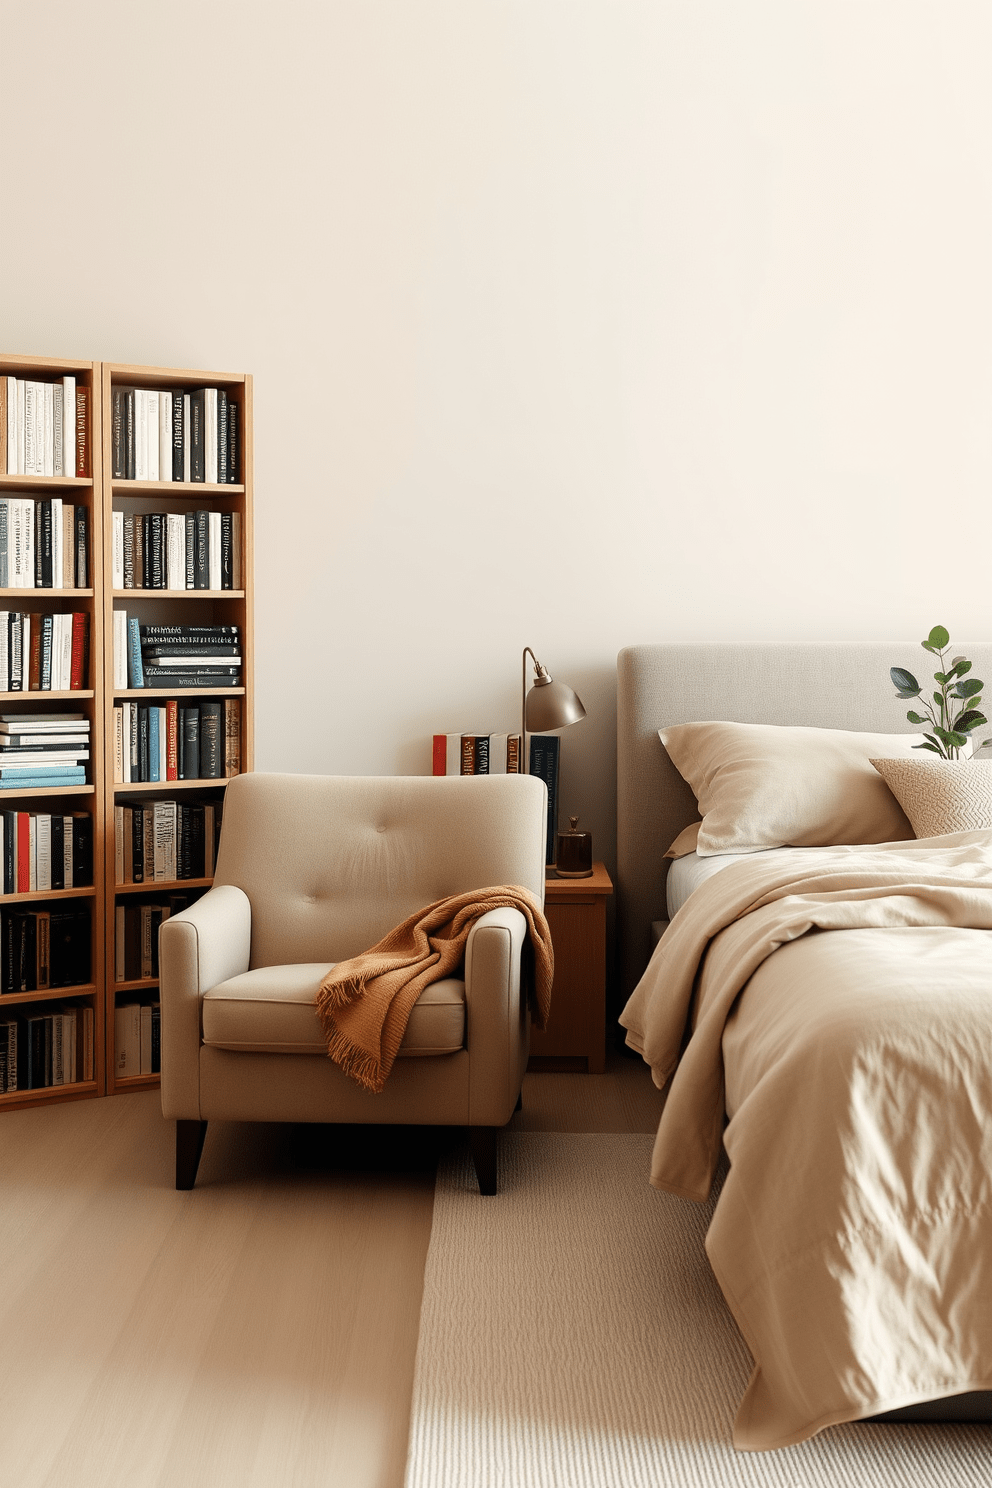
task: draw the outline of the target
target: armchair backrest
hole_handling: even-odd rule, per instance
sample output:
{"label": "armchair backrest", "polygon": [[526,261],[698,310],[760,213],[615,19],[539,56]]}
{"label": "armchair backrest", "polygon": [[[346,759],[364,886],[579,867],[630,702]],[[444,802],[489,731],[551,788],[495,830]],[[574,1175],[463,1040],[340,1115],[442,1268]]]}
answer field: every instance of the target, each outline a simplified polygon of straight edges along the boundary
{"label": "armchair backrest", "polygon": [[235,884],[247,894],[252,906],[251,967],[348,958],[366,949],[417,909],[440,898],[498,884],[518,884],[530,889],[543,905],[546,831],[546,787],[537,778],[525,775],[465,777],[352,777],[257,773],[234,777],[227,789],[214,884]]}

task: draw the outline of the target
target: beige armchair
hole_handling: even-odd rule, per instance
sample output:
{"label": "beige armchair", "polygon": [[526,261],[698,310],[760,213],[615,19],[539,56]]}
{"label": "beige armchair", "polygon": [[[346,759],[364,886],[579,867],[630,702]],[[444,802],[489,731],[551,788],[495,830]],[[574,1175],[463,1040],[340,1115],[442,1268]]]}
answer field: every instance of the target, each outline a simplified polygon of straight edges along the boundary
{"label": "beige armchair", "polygon": [[230,781],[213,887],[198,902],[161,926],[162,1114],[177,1122],[176,1187],[193,1188],[208,1120],[467,1125],[481,1193],[496,1193],[496,1130],[508,1121],[518,1101],[527,1056],[529,1020],[522,978],[525,920],[517,909],[499,909],[482,916],[469,934],[462,976],[426,988],[413,1010],[399,1056],[381,1094],[363,1091],[329,1059],[313,1000],[329,966],[369,948],[417,909],[446,896],[498,884],[521,884],[544,902],[546,795],[544,784],[530,776],[380,778],[250,774]]}

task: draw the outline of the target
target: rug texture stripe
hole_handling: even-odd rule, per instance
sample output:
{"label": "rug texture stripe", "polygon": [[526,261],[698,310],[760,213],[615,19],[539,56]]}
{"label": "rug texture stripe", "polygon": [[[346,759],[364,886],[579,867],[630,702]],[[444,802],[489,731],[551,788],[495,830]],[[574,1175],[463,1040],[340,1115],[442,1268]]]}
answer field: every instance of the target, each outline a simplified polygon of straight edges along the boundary
{"label": "rug texture stripe", "polygon": [[731,1425],[753,1363],[707,1264],[703,1242],[712,1209],[655,1192],[647,1185],[652,1139],[646,1135],[514,1133],[502,1137],[500,1195],[480,1199],[468,1156],[452,1158],[439,1173],[421,1319],[406,1488],[738,1488],[833,1488],[845,1482],[866,1488],[987,1488],[992,1481],[992,1434],[987,1427],[962,1425],[848,1425],[831,1428],[808,1443],[770,1453],[736,1453],[731,1444]]}

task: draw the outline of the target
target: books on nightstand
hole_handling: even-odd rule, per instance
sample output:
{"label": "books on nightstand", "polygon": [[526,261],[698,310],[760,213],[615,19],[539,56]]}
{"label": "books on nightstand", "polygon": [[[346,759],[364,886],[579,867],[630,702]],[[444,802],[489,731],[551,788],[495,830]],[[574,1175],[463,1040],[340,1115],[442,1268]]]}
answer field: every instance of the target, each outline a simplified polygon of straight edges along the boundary
{"label": "books on nightstand", "polygon": [[432,772],[433,776],[452,775],[502,774],[520,772],[520,734],[484,734],[450,733],[433,735]]}

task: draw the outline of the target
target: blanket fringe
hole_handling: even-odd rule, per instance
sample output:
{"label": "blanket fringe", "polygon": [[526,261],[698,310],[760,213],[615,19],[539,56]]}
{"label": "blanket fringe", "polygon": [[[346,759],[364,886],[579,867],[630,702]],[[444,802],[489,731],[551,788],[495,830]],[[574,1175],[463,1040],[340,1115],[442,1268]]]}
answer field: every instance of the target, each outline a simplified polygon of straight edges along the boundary
{"label": "blanket fringe", "polygon": [[385,1083],[385,1078],[380,1061],[365,1051],[356,1048],[352,1041],[339,1031],[335,1030],[328,1033],[328,1057],[335,1062],[344,1073],[365,1089],[376,1094],[381,1092]]}

